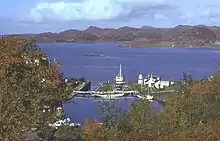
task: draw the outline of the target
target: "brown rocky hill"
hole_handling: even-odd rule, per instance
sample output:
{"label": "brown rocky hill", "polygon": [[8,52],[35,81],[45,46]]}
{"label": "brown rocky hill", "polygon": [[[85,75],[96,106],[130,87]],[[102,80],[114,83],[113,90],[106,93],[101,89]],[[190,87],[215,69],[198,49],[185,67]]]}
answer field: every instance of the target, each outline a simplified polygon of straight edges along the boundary
{"label": "brown rocky hill", "polygon": [[[91,42],[102,41],[108,41],[112,42],[123,41],[135,41],[139,40],[143,41],[145,39],[149,42],[162,42],[166,41],[171,42],[175,42],[179,45],[183,44],[185,45],[192,44],[192,46],[197,45],[206,45],[207,43],[211,43],[216,40],[220,40],[220,28],[215,26],[206,26],[202,25],[196,26],[180,25],[173,28],[157,28],[146,26],[139,28],[127,27],[127,26],[116,29],[110,28],[103,28],[92,26],[84,30],[80,30],[72,29],[60,32],[61,33],[52,33],[50,32],[38,34],[23,34],[9,35],[12,36],[20,36],[28,38],[32,38],[39,42],[82,42],[87,41]],[[198,43],[194,43],[192,40],[198,41]]]}
{"label": "brown rocky hill", "polygon": [[185,46],[202,47],[206,47],[211,45],[215,43],[216,41],[216,36],[214,32],[210,29],[206,27],[202,27],[198,26],[198,27],[189,28],[177,33],[176,35],[172,37],[171,41],[173,41],[174,42],[176,46]]}

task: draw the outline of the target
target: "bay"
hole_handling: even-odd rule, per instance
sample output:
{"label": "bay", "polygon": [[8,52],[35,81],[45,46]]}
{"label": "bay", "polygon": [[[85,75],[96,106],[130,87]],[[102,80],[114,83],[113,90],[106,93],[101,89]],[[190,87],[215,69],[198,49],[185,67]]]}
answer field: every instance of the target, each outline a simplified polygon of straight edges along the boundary
{"label": "bay", "polygon": [[[180,80],[182,71],[192,75],[194,79],[201,79],[207,76],[213,75],[217,71],[220,69],[220,50],[210,49],[186,48],[157,47],[129,48],[123,48],[119,47],[114,43],[92,43],[88,44],[76,43],[48,43],[44,44],[37,44],[50,58],[56,58],[61,63],[60,70],[68,77],[84,77],[92,82],[92,88],[93,90],[98,86],[99,82],[111,81],[117,72],[118,74],[119,64],[122,64],[124,77],[129,81],[136,82],[140,72],[146,77],[148,73],[161,76],[163,80]],[[75,102],[69,102],[63,105],[66,116],[70,117],[73,122],[83,123],[87,119],[93,119],[100,120],[100,113],[98,109],[99,103],[96,102],[97,100],[89,98],[77,98]],[[136,100],[133,98],[123,98],[116,101],[121,108],[128,109],[129,105]],[[161,105],[154,101],[152,104],[152,111],[160,109]],[[90,53],[103,53],[104,57],[97,57],[85,56]]]}

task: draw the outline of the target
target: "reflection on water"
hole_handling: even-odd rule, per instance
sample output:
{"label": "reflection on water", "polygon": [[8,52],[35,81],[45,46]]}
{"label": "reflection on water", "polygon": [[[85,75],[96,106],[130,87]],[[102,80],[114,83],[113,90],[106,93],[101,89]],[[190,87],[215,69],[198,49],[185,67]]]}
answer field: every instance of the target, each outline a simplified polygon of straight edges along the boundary
{"label": "reflection on water", "polygon": [[121,56],[122,57],[109,56],[105,56],[104,59],[127,59],[125,57]]}
{"label": "reflection on water", "polygon": [[[68,102],[63,104],[63,107],[67,117],[68,117],[74,122],[78,122],[82,124],[83,124],[85,120],[92,119],[98,121],[100,121],[101,113],[101,109],[99,108],[103,107],[103,104],[105,104],[109,102],[114,102],[115,104],[115,108],[118,109],[122,109],[126,111],[128,111],[129,108],[131,104],[137,102],[138,100],[138,99],[131,97],[124,97],[126,98],[110,99],[104,99],[86,98],[74,98],[73,102]],[[152,111],[152,113],[155,113],[161,110],[163,106],[156,101],[153,101],[149,106],[151,107]]]}

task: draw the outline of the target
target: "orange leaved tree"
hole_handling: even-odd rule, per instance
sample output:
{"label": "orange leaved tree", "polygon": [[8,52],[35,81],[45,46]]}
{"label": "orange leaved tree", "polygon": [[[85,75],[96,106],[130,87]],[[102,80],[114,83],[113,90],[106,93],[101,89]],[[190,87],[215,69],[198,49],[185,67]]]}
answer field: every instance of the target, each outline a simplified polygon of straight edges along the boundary
{"label": "orange leaved tree", "polygon": [[50,65],[44,53],[37,49],[33,42],[20,38],[7,37],[0,40],[0,140],[8,141],[17,140],[21,140],[23,136],[26,131],[46,131],[47,125],[52,122],[56,120],[56,109],[59,104],[63,100],[69,95],[69,91],[68,91],[60,73],[55,66]]}

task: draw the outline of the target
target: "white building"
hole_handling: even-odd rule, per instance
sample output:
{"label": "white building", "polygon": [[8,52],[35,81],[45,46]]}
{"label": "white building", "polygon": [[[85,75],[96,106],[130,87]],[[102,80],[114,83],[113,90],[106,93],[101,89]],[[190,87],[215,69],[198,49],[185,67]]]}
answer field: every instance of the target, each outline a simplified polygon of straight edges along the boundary
{"label": "white building", "polygon": [[171,83],[170,81],[162,81],[160,80],[156,82],[154,86],[156,87],[154,88],[161,89],[162,89],[166,87],[170,87]]}
{"label": "white building", "polygon": [[161,77],[154,76],[151,74],[152,75],[147,74],[149,75],[144,79],[144,85],[146,85],[151,88],[153,87],[157,89],[162,89],[166,87],[169,87],[174,84],[174,82],[168,81],[163,81],[159,78]]}
{"label": "white building", "polygon": [[120,67],[118,75],[116,75],[115,80],[116,84],[124,84],[125,83],[124,80],[122,72],[121,64],[120,63]]}
{"label": "white building", "polygon": [[159,80],[159,77],[156,77],[151,74],[151,76],[149,73],[148,75],[144,80],[144,85],[147,85],[149,87],[154,87],[156,81]]}
{"label": "white building", "polygon": [[144,80],[143,82],[143,75],[141,74],[139,74],[138,79],[138,84],[143,84]]}

